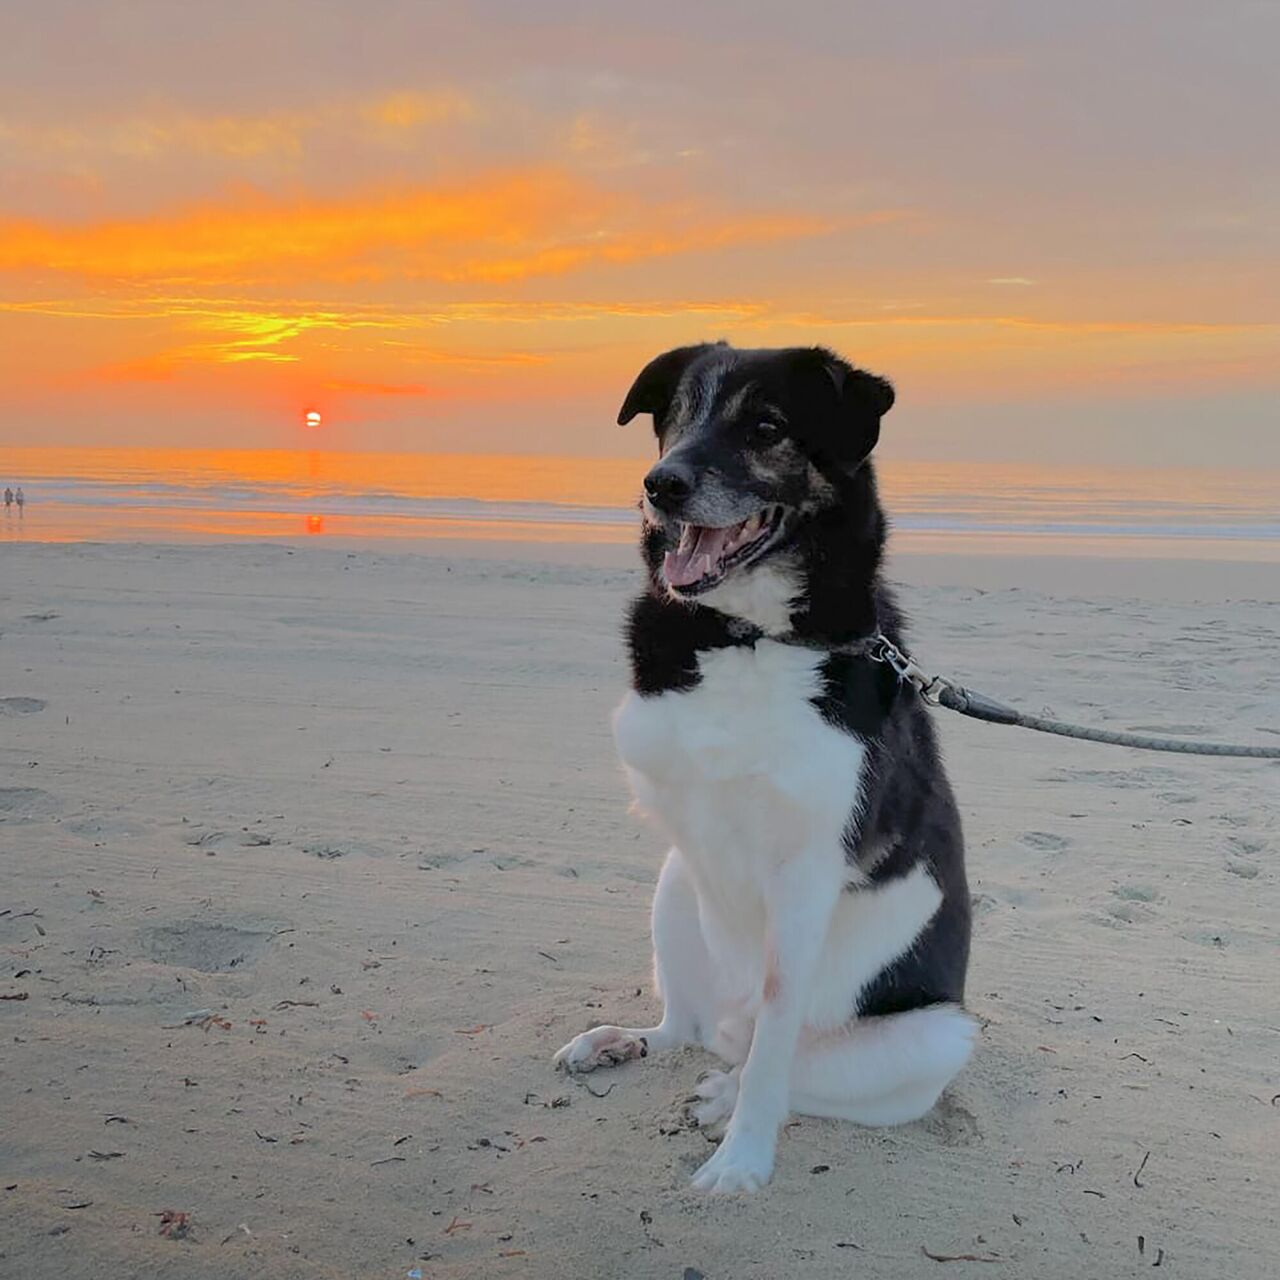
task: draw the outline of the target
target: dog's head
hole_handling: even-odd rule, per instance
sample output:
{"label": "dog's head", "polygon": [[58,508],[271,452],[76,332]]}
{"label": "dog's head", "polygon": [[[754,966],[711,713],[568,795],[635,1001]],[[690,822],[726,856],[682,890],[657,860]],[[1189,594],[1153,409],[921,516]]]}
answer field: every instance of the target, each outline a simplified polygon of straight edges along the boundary
{"label": "dog's head", "polygon": [[654,359],[640,373],[622,405],[618,420],[623,425],[642,412],[652,414],[661,457],[644,479],[645,544],[653,569],[671,594],[690,599],[749,574],[785,553],[805,524],[843,502],[848,482],[861,468],[878,440],[881,417],[893,404],[894,392],[888,381],[855,368],[828,350],[817,348],[742,350],[717,342],[675,349]]}

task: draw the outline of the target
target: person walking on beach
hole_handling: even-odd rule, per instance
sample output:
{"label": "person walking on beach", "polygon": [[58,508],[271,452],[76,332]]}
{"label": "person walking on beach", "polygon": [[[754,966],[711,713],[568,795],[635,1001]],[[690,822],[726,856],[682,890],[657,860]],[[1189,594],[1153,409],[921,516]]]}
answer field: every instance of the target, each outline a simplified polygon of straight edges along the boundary
{"label": "person walking on beach", "polygon": [[4,493],[4,502],[6,513],[11,507],[14,500],[14,495],[13,491],[10,487],[6,486]]}
{"label": "person walking on beach", "polygon": [[24,513],[25,495],[20,485],[14,496],[20,515]]}

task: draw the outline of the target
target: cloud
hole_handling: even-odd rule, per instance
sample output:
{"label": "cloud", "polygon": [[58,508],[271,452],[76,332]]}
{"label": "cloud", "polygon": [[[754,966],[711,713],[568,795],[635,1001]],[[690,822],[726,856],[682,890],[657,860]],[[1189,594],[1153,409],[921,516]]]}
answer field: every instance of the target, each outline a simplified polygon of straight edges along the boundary
{"label": "cloud", "polygon": [[365,396],[425,396],[431,394],[430,389],[422,383],[391,384],[348,379],[330,379],[319,384],[325,390],[345,392],[356,395]]}
{"label": "cloud", "polygon": [[470,259],[457,272],[444,275],[444,280],[506,283],[534,276],[567,274],[597,263],[624,264],[706,250],[711,251],[744,244],[758,244],[820,235],[833,229],[833,222],[818,216],[785,214],[732,218],[658,232],[639,231],[616,236],[601,232],[586,242],[564,244],[515,255]]}
{"label": "cloud", "polygon": [[743,299],[671,299],[640,302],[601,300],[484,300],[398,307],[386,302],[366,303],[325,299],[274,299],[268,303],[247,297],[183,297],[159,295],[150,297],[103,297],[0,300],[0,311],[72,319],[133,320],[203,318],[216,325],[224,319],[229,327],[271,325],[276,317],[309,320],[310,326],[339,329],[438,326],[452,323],[539,324],[551,321],[594,322],[607,318],[666,319],[697,317],[708,321],[743,322],[769,315],[773,310],[768,303]]}
{"label": "cloud", "polygon": [[381,386],[414,385],[423,368],[445,371],[458,381],[482,379],[491,387],[500,379],[557,368],[620,343],[649,341],[641,336],[675,323],[723,330],[762,314],[763,305],[736,300],[673,300],[626,304],[608,300],[459,302],[422,306],[312,298],[262,300],[244,296],[162,296],[93,296],[0,301],[0,320],[10,319],[6,340],[35,343],[31,359],[18,362],[26,380],[56,378],[111,384],[161,382],[221,366],[290,365],[317,378],[336,377],[340,369],[349,381]]}
{"label": "cloud", "polygon": [[361,118],[381,128],[396,130],[411,130],[426,125],[434,125],[473,118],[479,113],[474,99],[454,90],[445,89],[430,92],[412,91],[397,92],[362,104],[357,111]]}
{"label": "cloud", "polygon": [[[1071,377],[1083,387],[1139,380],[1125,370],[1146,370],[1157,384],[1152,370],[1182,368],[1179,379],[1215,384],[1227,370],[1257,369],[1259,378],[1277,334],[1277,325],[1170,320],[1062,319],[1003,313],[888,313],[875,309],[799,309],[779,302],[726,298],[634,302],[599,299],[462,300],[428,306],[325,298],[256,299],[236,293],[226,296],[70,297],[1,302],[0,309],[17,323],[74,324],[63,356],[90,368],[79,377],[112,384],[163,381],[203,370],[279,366],[318,380],[384,388],[369,395],[424,395],[423,370],[433,370],[431,394],[464,384],[500,399],[504,387],[554,375],[577,384],[614,379],[619,365],[694,336],[726,336],[753,346],[826,341],[875,368],[910,379],[915,389],[946,388],[958,395],[978,384],[1046,390]],[[111,355],[93,358],[94,334],[110,342]],[[44,349],[56,350],[52,329]]]}
{"label": "cloud", "polygon": [[816,236],[833,228],[832,220],[807,214],[779,213],[740,214],[707,207],[628,201],[588,181],[552,168],[490,174],[456,184],[369,191],[341,199],[271,197],[254,192],[144,218],[109,220],[81,224],[0,217],[0,273],[52,273],[112,284],[234,285],[311,281],[426,280],[493,283],[572,273],[595,263],[625,263],[726,246]]}
{"label": "cloud", "polygon": [[64,122],[0,118],[0,145],[46,164],[50,157],[98,161],[109,157],[134,161],[164,161],[197,153],[241,160],[260,157],[289,160],[299,157],[307,143],[317,136],[349,138],[362,143],[397,142],[428,128],[471,119],[480,114],[474,99],[450,87],[426,91],[409,90],[255,114],[197,114],[176,109]]}

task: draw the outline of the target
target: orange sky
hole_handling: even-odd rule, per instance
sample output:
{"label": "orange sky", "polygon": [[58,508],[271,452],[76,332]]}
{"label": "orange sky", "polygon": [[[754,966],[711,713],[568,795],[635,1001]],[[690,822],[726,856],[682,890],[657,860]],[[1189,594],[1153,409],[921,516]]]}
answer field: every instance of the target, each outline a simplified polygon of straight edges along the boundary
{"label": "orange sky", "polygon": [[633,372],[657,349],[707,336],[756,345],[824,342],[896,381],[900,395],[884,446],[906,457],[1280,465],[1275,407],[1280,378],[1280,203],[1273,135],[1280,99],[1269,61],[1280,37],[1280,13],[1264,6],[1150,2],[1039,7],[1020,4],[773,7],[579,4],[225,3],[199,10],[165,3],[54,1],[5,18],[0,50],[0,443],[273,447],[296,443],[302,410],[321,409],[325,444],[346,449],[641,454],[650,442],[611,423]]}

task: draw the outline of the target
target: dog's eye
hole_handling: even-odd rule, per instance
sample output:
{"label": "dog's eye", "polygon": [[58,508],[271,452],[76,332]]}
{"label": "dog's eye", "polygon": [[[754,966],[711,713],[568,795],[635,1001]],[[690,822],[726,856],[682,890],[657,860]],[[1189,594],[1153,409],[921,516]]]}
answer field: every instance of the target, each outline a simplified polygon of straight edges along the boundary
{"label": "dog's eye", "polygon": [[774,444],[780,439],[782,432],[780,425],[773,421],[765,419],[757,422],[751,427],[748,434],[750,443],[759,446],[768,446]]}

